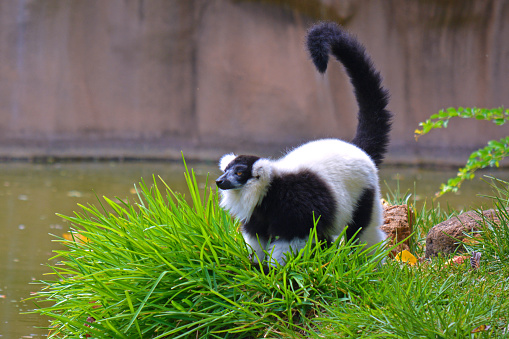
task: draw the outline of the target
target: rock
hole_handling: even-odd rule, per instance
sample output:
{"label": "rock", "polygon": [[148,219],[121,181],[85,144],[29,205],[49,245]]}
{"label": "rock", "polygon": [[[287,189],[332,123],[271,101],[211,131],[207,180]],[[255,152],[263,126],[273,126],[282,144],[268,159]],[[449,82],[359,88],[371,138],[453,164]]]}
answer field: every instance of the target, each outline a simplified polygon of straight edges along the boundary
{"label": "rock", "polygon": [[387,237],[392,239],[389,244],[394,245],[401,242],[403,242],[390,252],[394,258],[398,252],[405,250],[410,251],[409,242],[409,237],[412,233],[414,216],[412,210],[406,205],[388,205],[384,204],[384,224],[380,227],[387,235]]}
{"label": "rock", "polygon": [[482,212],[482,216],[476,211],[469,211],[449,219],[432,227],[427,236],[426,241],[426,250],[425,257],[427,258],[435,256],[441,253],[447,255],[459,251],[464,251],[463,247],[461,246],[465,237],[465,233],[472,233],[480,231],[483,219],[492,221],[496,224],[500,223],[495,210],[491,209]]}

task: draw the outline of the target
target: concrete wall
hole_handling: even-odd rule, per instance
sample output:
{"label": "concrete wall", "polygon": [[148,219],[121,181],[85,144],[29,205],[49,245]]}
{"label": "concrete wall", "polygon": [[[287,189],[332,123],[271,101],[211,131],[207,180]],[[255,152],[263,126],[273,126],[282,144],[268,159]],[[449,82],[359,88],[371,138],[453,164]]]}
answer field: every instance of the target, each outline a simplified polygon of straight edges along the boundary
{"label": "concrete wall", "polygon": [[394,162],[434,162],[463,161],[469,152],[491,139],[508,135],[507,129],[473,121],[452,121],[450,131],[438,131],[415,142],[413,132],[421,121],[442,108],[452,106],[509,107],[509,2],[501,0],[444,0],[424,1],[388,0],[281,0],[277,1],[201,0],[43,0],[0,1],[0,157],[108,157],[177,158],[182,150],[188,158],[214,159],[229,150],[270,154],[313,138],[334,136],[349,139],[354,133],[356,108],[351,87],[340,66],[333,63],[325,77],[319,76],[308,58],[303,44],[306,28],[315,21],[324,18],[341,22],[363,42],[380,70],[392,95],[390,108],[396,115],[392,139],[390,159]]}

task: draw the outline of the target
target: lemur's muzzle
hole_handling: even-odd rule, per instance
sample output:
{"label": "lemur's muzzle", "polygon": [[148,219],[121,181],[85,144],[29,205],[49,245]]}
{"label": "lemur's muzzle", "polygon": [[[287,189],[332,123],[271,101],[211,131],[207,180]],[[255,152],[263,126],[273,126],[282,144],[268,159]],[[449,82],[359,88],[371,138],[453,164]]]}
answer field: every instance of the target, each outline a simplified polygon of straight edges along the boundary
{"label": "lemur's muzzle", "polygon": [[227,179],[227,173],[225,173],[222,175],[217,179],[216,178],[216,183],[217,187],[223,190],[232,189],[233,187],[233,186],[230,181],[230,180]]}

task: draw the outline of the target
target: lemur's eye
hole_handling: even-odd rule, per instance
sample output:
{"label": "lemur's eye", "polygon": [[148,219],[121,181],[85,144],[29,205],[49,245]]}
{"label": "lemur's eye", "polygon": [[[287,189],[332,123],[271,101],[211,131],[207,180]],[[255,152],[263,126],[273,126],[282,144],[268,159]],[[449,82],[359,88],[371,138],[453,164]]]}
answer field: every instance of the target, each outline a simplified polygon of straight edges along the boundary
{"label": "lemur's eye", "polygon": [[242,171],[238,171],[237,170],[236,175],[240,176],[244,173]]}

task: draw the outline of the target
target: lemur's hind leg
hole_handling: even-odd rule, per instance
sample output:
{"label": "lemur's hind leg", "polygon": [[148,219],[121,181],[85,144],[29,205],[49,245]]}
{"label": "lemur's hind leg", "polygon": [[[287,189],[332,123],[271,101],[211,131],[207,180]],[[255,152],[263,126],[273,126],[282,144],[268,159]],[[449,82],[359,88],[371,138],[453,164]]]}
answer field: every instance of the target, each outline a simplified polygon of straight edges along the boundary
{"label": "lemur's hind leg", "polygon": [[276,267],[278,262],[281,265],[285,265],[286,262],[285,257],[291,253],[289,252],[297,253],[304,248],[309,238],[300,238],[296,237],[290,240],[279,239],[271,243],[267,251],[270,255],[269,264],[274,267]]}

